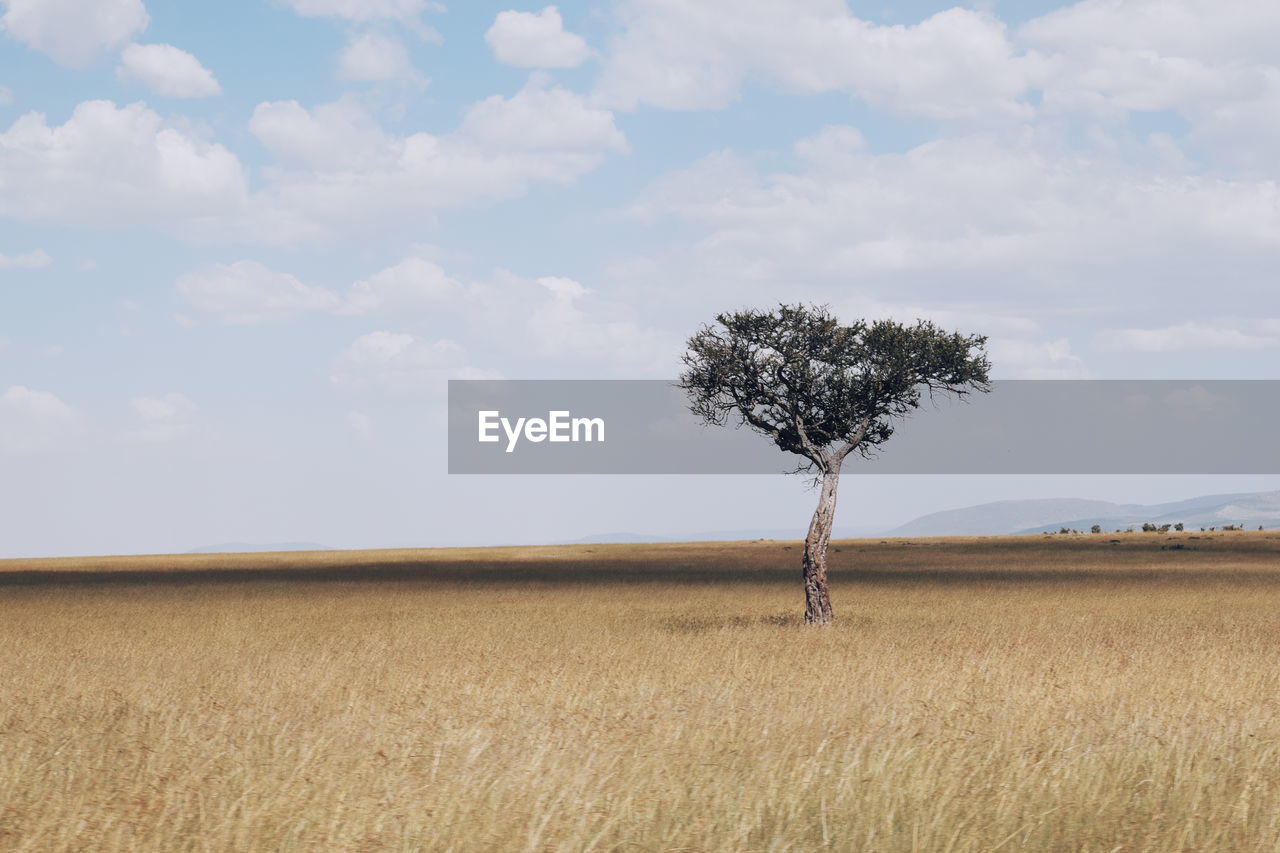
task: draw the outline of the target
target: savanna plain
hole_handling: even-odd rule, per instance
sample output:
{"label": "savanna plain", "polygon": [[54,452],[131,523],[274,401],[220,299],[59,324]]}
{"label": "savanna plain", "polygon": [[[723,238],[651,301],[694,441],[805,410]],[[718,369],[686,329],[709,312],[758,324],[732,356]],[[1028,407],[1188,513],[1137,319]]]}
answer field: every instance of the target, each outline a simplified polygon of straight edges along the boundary
{"label": "savanna plain", "polygon": [[1218,532],[837,541],[831,554],[835,625],[809,629],[801,623],[800,544],[780,541],[0,561],[0,849],[40,851],[811,851],[1270,851],[1280,849],[1280,533]]}

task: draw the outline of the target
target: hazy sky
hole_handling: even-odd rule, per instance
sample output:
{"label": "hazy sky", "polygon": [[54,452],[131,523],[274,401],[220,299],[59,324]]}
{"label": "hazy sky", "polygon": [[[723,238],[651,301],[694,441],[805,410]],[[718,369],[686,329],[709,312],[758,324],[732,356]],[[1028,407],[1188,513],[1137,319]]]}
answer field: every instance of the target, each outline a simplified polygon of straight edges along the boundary
{"label": "hazy sky", "polygon": [[[445,472],[443,396],[447,377],[672,378],[684,338],[719,310],[798,299],[829,303],[843,316],[929,317],[950,327],[989,334],[998,377],[1273,378],[1280,347],[1280,4],[1240,0],[1092,0],[1058,3],[847,3],[840,0],[620,0],[552,6],[389,0],[227,0],[0,0],[0,556],[182,550],[217,542],[306,540],[341,546],[541,541],[621,530],[666,534],[721,529],[803,527],[814,499],[799,480],[763,477],[449,477]],[[836,532],[1004,496],[1069,496],[1150,501],[1221,491],[1280,488],[1280,478],[898,478],[847,480]]]}

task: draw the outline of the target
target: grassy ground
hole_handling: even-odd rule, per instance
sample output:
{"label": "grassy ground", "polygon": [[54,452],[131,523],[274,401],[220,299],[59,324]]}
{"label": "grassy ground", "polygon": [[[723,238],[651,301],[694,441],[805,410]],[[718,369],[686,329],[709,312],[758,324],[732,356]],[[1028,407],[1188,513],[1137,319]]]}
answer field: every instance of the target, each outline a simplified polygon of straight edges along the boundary
{"label": "grassy ground", "polygon": [[832,555],[836,626],[810,630],[800,624],[799,544],[783,542],[0,561],[0,850],[59,850],[856,851],[1247,851],[1280,849],[1280,534],[1218,533],[841,541]]}

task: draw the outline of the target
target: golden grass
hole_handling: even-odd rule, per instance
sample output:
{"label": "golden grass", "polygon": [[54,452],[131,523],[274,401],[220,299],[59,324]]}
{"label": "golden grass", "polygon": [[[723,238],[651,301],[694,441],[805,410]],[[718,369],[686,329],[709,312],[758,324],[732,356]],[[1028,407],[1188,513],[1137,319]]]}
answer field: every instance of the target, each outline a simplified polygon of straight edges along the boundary
{"label": "golden grass", "polygon": [[1153,534],[838,542],[832,556],[836,626],[815,630],[800,625],[799,544],[773,543],[0,561],[0,850],[912,851],[1268,851],[1280,847],[1280,536],[1222,532],[1170,538]]}

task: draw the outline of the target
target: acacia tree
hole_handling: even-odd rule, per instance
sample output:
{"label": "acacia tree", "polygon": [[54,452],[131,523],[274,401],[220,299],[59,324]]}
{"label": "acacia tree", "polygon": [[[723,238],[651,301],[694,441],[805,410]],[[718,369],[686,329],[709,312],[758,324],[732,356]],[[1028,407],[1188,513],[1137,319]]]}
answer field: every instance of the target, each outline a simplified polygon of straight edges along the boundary
{"label": "acacia tree", "polygon": [[722,426],[734,420],[770,437],[779,448],[804,458],[794,473],[811,473],[819,487],[819,500],[805,539],[803,570],[807,623],[826,624],[833,620],[827,582],[827,550],[831,534],[842,462],[852,453],[869,456],[894,433],[893,422],[918,408],[924,394],[949,393],[960,397],[989,390],[990,363],[984,351],[986,336],[945,332],[927,320],[909,326],[888,320],[841,325],[826,306],[784,305],[769,311],[751,310],[722,314],[689,339],[679,384],[689,395],[691,410],[705,422]]}

